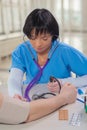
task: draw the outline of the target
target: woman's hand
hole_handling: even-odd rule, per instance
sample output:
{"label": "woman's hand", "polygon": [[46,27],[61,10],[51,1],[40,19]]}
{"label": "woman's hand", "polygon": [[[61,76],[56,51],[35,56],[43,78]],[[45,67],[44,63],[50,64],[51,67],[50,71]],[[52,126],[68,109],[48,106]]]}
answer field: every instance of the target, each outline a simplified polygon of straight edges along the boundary
{"label": "woman's hand", "polygon": [[55,82],[49,82],[47,85],[48,88],[51,92],[58,93],[60,92],[60,88],[57,81]]}
{"label": "woman's hand", "polygon": [[27,99],[22,97],[23,96],[21,96],[17,94],[16,94],[12,97],[26,102],[27,102]]}
{"label": "woman's hand", "polygon": [[61,80],[58,79],[52,76],[50,76],[50,81],[47,86],[50,91],[55,93],[59,93],[61,89],[62,85],[62,84]]}

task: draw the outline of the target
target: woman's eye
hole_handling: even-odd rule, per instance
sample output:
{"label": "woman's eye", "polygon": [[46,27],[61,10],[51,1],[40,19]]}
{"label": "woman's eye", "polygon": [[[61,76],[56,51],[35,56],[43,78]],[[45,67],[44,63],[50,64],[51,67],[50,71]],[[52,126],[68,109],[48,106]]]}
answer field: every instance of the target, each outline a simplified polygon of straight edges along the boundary
{"label": "woman's eye", "polygon": [[45,40],[49,39],[46,37],[41,38],[44,40]]}

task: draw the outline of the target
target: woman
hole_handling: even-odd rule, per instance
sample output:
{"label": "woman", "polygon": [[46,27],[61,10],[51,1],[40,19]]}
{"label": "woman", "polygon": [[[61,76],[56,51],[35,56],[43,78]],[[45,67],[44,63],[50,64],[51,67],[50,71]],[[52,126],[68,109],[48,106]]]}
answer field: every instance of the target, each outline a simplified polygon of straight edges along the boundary
{"label": "woman", "polygon": [[[9,95],[16,98],[21,99],[22,99],[23,95],[22,92],[22,88],[23,84],[27,84],[24,86],[28,85],[28,88],[25,90],[24,97],[29,99],[28,95],[29,91],[33,85],[41,83],[48,83],[50,76],[53,76],[60,79],[67,78],[71,76],[71,72],[74,72],[76,75],[81,76],[86,75],[87,73],[87,57],[85,56],[80,52],[74,48],[56,39],[59,39],[59,27],[57,22],[53,15],[48,10],[44,9],[35,9],[27,16],[23,29],[24,34],[28,37],[28,41],[25,41],[21,44],[13,51],[12,56],[12,62],[10,76],[8,81],[8,85]],[[24,82],[23,81],[24,73],[26,78]]]}
{"label": "woman", "polygon": [[17,124],[21,123],[28,122],[38,119],[56,110],[62,106],[75,102],[77,94],[77,92],[75,88],[76,87],[69,83],[66,83],[62,88],[59,95],[51,97],[52,98],[46,99],[40,99],[35,101],[27,102],[13,98],[5,96],[0,93],[0,123],[13,124]]}

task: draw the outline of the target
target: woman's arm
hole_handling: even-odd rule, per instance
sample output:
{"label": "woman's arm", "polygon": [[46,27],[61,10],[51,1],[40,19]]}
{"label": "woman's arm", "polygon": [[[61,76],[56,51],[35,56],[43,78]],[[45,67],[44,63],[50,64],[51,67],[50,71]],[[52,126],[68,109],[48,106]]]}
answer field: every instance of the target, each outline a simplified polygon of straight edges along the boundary
{"label": "woman's arm", "polygon": [[15,94],[18,95],[22,96],[22,86],[23,76],[24,74],[22,70],[16,68],[12,68],[10,74],[8,81],[8,90],[9,96],[13,97]]}
{"label": "woman's arm", "polygon": [[73,84],[76,88],[81,87],[87,86],[87,75],[83,75],[85,76],[76,77],[76,78],[71,77],[62,79],[59,79],[62,81],[62,85],[63,84],[67,82],[69,82]]}
{"label": "woman's arm", "polygon": [[79,77],[75,78],[71,77],[62,79],[56,79],[56,82],[49,82],[47,86],[48,86],[48,89],[52,92],[58,93],[60,91],[60,87],[57,81],[58,80],[60,82],[61,86],[67,82],[68,82],[72,84],[77,88],[79,87],[83,87],[87,86],[87,75],[86,75]]}

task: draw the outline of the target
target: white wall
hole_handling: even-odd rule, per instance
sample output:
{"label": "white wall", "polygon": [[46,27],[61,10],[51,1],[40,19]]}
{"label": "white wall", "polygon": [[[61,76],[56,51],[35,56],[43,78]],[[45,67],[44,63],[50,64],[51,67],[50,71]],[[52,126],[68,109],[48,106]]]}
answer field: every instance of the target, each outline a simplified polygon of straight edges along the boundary
{"label": "white wall", "polygon": [[82,0],[82,28],[84,32],[86,31],[87,33],[87,0]]}
{"label": "white wall", "polygon": [[9,39],[4,40],[0,41],[0,58],[5,56],[10,55],[15,48],[16,46],[17,48],[17,44],[18,45],[22,42],[23,42],[21,35],[20,37],[9,38]]}

